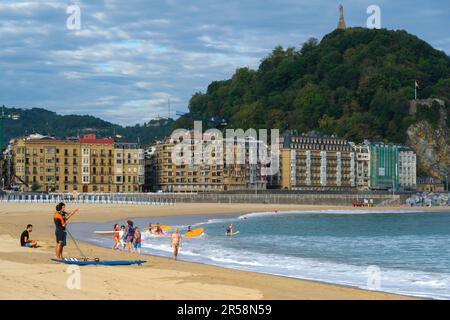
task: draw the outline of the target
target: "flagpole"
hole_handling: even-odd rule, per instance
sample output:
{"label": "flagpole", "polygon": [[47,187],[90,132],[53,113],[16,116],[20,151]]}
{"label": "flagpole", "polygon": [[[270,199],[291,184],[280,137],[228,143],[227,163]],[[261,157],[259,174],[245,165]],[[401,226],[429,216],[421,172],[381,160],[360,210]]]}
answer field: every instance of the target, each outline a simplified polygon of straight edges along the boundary
{"label": "flagpole", "polygon": [[416,80],[414,85],[415,87],[415,100],[417,100],[417,81]]}

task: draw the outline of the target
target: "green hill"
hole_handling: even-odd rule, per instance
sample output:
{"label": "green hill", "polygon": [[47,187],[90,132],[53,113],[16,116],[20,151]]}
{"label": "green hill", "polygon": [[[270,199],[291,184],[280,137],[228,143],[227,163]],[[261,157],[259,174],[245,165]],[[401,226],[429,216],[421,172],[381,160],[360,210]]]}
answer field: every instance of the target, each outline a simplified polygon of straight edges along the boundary
{"label": "green hill", "polygon": [[319,43],[316,39],[311,39],[300,48],[275,48],[269,56],[262,60],[258,70],[243,68],[237,70],[231,79],[211,82],[205,93],[195,93],[189,103],[190,113],[178,119],[175,126],[192,126],[192,120],[199,115],[206,117],[221,117],[227,119],[228,127],[241,128],[268,128],[293,129],[303,132],[313,130],[337,134],[342,137],[358,141],[368,138],[393,142],[405,142],[407,128],[419,119],[408,114],[410,100],[414,98],[414,89],[415,79],[420,81],[419,98],[439,97],[447,101],[447,113],[450,99],[450,58],[443,52],[436,50],[420,39],[404,31],[372,30],[360,28],[352,28],[345,30],[337,30],[325,36]]}
{"label": "green hill", "polygon": [[117,135],[123,136],[120,140],[128,142],[136,142],[139,140],[141,143],[148,144],[161,139],[168,134],[170,129],[174,122],[172,119],[151,120],[150,122],[140,125],[125,127],[111,123],[89,115],[59,115],[54,112],[39,108],[26,109],[10,108],[4,107],[5,114],[12,114],[19,115],[19,120],[6,119],[4,123],[5,127],[4,132],[6,140],[34,133],[53,135],[58,138],[73,137],[87,133],[95,133],[100,137],[113,137]]}

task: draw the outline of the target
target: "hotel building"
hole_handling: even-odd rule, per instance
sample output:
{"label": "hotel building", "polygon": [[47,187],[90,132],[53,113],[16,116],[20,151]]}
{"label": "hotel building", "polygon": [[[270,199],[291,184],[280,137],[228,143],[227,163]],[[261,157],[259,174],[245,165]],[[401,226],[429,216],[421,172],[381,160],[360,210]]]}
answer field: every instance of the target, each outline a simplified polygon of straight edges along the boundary
{"label": "hotel building", "polygon": [[313,190],[317,191],[324,190],[336,190],[353,189],[356,187],[355,180],[355,155],[350,144],[346,140],[331,136],[322,135],[314,132],[306,134],[297,134],[292,132],[288,132],[281,138],[280,183],[280,188],[287,190]]}

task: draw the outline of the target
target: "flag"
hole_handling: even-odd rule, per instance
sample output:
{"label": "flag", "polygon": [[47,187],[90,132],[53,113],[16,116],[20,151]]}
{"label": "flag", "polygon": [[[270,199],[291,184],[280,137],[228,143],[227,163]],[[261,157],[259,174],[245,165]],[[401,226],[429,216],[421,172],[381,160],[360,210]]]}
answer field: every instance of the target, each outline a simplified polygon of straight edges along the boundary
{"label": "flag", "polygon": [[415,80],[415,88],[420,88],[419,81],[417,80]]}

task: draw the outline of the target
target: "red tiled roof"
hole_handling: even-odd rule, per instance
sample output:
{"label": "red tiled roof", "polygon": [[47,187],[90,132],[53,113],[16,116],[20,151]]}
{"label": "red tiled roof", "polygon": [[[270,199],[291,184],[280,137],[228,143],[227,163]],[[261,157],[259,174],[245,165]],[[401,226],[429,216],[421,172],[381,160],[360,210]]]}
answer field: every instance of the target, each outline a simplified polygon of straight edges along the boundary
{"label": "red tiled roof", "polygon": [[114,139],[110,138],[96,139],[98,138],[80,138],[80,142],[82,143],[93,144],[113,144],[115,143]]}

